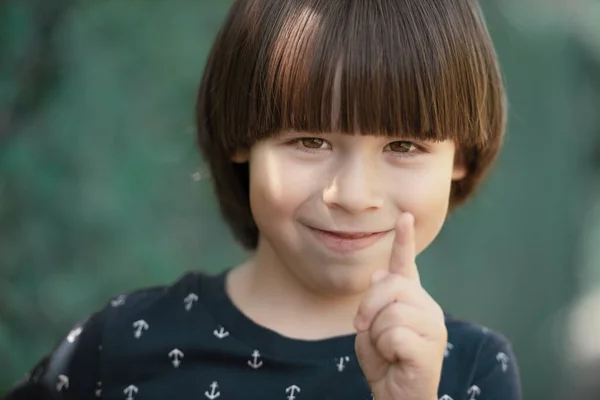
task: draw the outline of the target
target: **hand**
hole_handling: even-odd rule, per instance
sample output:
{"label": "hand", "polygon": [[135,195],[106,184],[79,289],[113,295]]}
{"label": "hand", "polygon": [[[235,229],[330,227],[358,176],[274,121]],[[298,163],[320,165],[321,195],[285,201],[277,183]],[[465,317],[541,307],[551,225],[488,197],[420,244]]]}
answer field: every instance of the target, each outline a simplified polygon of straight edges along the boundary
{"label": "hand", "polygon": [[388,270],[377,271],[373,274],[371,287],[363,299],[354,322],[358,332],[355,343],[356,355],[376,400],[436,400],[447,338],[443,312],[440,307],[421,286],[415,259],[415,247],[414,217],[408,213],[403,213],[397,222],[392,253]]}

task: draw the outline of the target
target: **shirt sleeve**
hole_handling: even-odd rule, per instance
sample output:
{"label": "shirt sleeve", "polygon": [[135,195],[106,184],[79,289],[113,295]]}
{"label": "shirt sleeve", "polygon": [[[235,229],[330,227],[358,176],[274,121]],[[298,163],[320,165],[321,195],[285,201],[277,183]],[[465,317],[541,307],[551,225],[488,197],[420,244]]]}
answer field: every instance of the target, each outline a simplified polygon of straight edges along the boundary
{"label": "shirt sleeve", "polygon": [[477,400],[522,400],[522,394],[519,370],[516,358],[508,341],[501,336],[490,332],[487,338],[483,344],[479,353],[477,365],[472,382],[469,387],[466,400],[476,399]]}
{"label": "shirt sleeve", "polygon": [[92,399],[96,400],[101,398],[101,383],[98,379],[101,348],[102,314],[99,312],[77,324],[52,352],[41,359],[22,381],[16,384],[2,400],[83,400]]}

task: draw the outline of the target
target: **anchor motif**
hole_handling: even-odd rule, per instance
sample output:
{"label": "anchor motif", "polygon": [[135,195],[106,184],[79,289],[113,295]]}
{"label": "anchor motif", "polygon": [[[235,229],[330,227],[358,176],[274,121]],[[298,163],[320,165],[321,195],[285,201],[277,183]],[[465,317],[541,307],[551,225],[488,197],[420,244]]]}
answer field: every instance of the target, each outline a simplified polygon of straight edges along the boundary
{"label": "anchor motif", "polygon": [[286,389],[286,393],[289,393],[289,395],[287,398],[288,400],[292,400],[296,399],[295,394],[301,392],[300,388],[294,384]]}
{"label": "anchor motif", "polygon": [[124,305],[125,303],[126,296],[124,295],[120,295],[115,298],[116,299],[111,300],[110,304],[111,304],[112,307],[118,307]]}
{"label": "anchor motif", "polygon": [[476,397],[480,395],[481,394],[481,390],[477,385],[473,385],[468,389],[467,393],[470,397],[469,400],[476,400]]}
{"label": "anchor motif", "polygon": [[446,347],[444,353],[444,357],[447,358],[450,354],[454,347],[449,341],[446,345]]}
{"label": "anchor motif", "polygon": [[77,338],[81,333],[82,332],[82,328],[80,327],[74,329],[68,334],[67,339],[69,343],[74,343]]}
{"label": "anchor motif", "polygon": [[134,385],[130,385],[125,389],[124,389],[123,393],[127,395],[126,400],[132,400],[134,399],[134,395],[138,393],[138,388]]}
{"label": "anchor motif", "polygon": [[185,296],[184,302],[186,311],[190,311],[194,303],[198,301],[198,297],[196,294],[192,293],[190,293],[186,298]]}
{"label": "anchor motif", "polygon": [[229,332],[225,331],[224,327],[220,326],[219,329],[220,330],[214,330],[213,333],[217,338],[222,339],[228,336],[229,334]]}
{"label": "anchor motif", "polygon": [[208,399],[213,400],[219,397],[220,396],[220,392],[217,391],[218,385],[218,384],[215,380],[210,386],[211,390],[210,394],[208,391],[205,391],[205,395]]}
{"label": "anchor motif", "polygon": [[182,361],[179,359],[184,357],[184,354],[178,349],[176,348],[169,352],[168,356],[173,359],[172,363],[175,368],[178,368]]}
{"label": "anchor motif", "polygon": [[101,397],[102,391],[102,382],[100,381],[98,381],[96,385],[97,385],[98,388],[95,391],[95,396],[97,397]]}
{"label": "anchor motif", "polygon": [[263,364],[263,361],[258,361],[258,358],[261,357],[259,352],[258,350],[254,350],[254,351],[252,354],[253,360],[248,360],[248,365],[253,368],[256,369],[260,368]]}
{"label": "anchor motif", "polygon": [[453,400],[452,397],[448,396],[450,395],[445,394],[438,400]]}
{"label": "anchor motif", "polygon": [[502,371],[505,372],[508,368],[509,358],[505,353],[501,352],[499,352],[496,357],[496,360],[501,363],[502,367]]}
{"label": "anchor motif", "polygon": [[133,335],[138,339],[142,336],[142,332],[147,330],[149,329],[149,325],[143,320],[139,320],[135,322],[134,321],[133,326],[136,330]]}
{"label": "anchor motif", "polygon": [[65,389],[68,389],[69,387],[69,379],[66,375],[62,375],[62,374],[58,376],[58,382],[56,386],[58,392],[62,392],[64,388]]}
{"label": "anchor motif", "polygon": [[342,372],[345,368],[346,366],[344,362],[348,363],[350,360],[351,359],[347,356],[345,357],[341,357],[339,363],[337,364],[337,368],[339,372]]}

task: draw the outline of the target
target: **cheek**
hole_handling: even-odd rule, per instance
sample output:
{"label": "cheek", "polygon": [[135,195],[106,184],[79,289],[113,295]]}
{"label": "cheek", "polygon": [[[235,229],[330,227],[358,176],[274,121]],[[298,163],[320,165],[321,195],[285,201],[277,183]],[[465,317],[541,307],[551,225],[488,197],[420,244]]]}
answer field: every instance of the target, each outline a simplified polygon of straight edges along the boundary
{"label": "cheek", "polygon": [[445,221],[447,214],[451,185],[451,170],[445,173],[446,169],[442,168],[431,168],[433,169],[424,170],[406,177],[401,186],[407,190],[399,190],[394,194],[399,210],[410,212],[414,215],[416,223],[416,230],[417,252],[419,253],[431,243],[440,231]]}
{"label": "cheek", "polygon": [[278,225],[285,220],[291,219],[306,200],[316,193],[313,171],[305,166],[301,166],[284,154],[271,153],[266,151],[256,155],[250,165],[250,200],[252,212],[259,227],[266,222]]}

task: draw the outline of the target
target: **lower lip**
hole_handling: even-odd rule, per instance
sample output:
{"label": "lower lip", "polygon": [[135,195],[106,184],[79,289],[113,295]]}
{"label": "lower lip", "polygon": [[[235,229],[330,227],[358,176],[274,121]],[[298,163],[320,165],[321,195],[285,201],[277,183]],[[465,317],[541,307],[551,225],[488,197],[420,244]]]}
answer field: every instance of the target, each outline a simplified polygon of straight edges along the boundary
{"label": "lower lip", "polygon": [[319,240],[322,243],[328,248],[339,253],[350,253],[359,251],[367,248],[371,246],[389,232],[380,232],[358,237],[346,237],[337,235],[330,232],[320,230],[312,228],[309,228]]}

